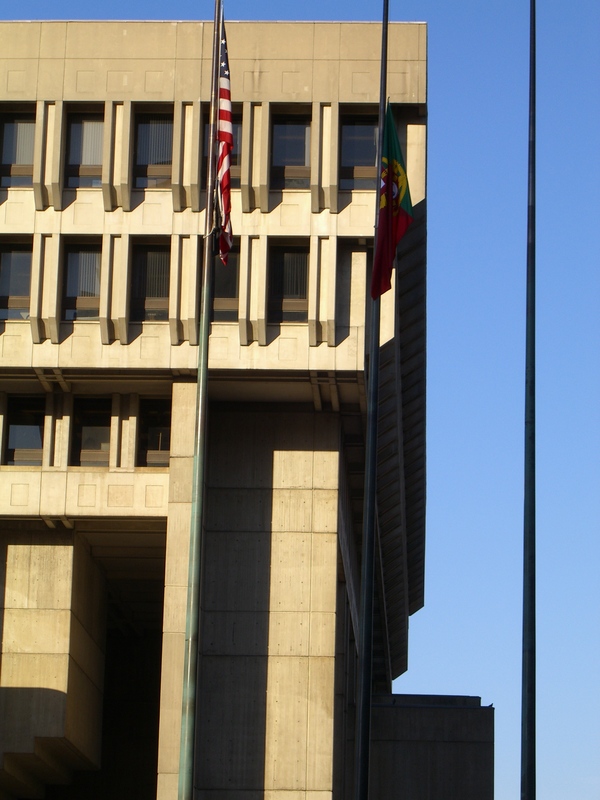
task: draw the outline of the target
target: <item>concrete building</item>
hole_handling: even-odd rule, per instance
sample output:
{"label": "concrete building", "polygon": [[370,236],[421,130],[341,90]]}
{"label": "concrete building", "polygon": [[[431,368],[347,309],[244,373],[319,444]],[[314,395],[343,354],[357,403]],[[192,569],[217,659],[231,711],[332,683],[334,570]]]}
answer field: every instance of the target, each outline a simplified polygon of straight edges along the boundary
{"label": "concrete building", "polygon": [[[0,570],[2,591],[0,689],[0,798],[177,798],[191,503],[201,264],[205,208],[205,157],[212,23],[166,22],[0,22]],[[375,136],[379,81],[379,25],[339,23],[231,23],[227,26],[234,106],[233,223],[235,242],[228,268],[216,268],[209,356],[210,433],[203,554],[196,748],[196,795],[205,800],[322,800],[351,797],[365,406],[365,336],[376,183]],[[491,799],[492,713],[473,698],[393,698],[390,683],[407,668],[408,617],[423,605],[425,494],[425,310],[426,26],[422,24],[391,24],[388,89],[407,163],[416,220],[404,241],[395,287],[383,297],[375,651],[374,792],[376,797],[446,798]],[[395,795],[404,778],[413,793]]]}

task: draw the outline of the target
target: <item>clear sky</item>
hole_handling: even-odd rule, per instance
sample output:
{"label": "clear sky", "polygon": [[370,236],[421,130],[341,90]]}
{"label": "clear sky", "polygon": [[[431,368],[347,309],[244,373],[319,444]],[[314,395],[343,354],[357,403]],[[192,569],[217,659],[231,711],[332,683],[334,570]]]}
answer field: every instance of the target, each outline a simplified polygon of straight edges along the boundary
{"label": "clear sky", "polygon": [[[426,21],[429,25],[428,231],[428,505],[425,608],[410,619],[409,672],[395,683],[396,692],[475,694],[496,708],[496,800],[519,798],[523,475],[524,319],[525,296],[528,43],[528,0],[462,0],[390,0],[390,20]],[[600,3],[596,0],[538,0],[538,204],[537,223],[538,315],[537,431],[538,585],[538,797],[542,800],[600,800],[600,265]],[[211,19],[213,3],[98,0],[22,0],[2,5],[1,18],[45,19],[50,18]],[[352,1],[306,0],[302,3],[225,0],[226,19],[379,20],[381,7]]]}

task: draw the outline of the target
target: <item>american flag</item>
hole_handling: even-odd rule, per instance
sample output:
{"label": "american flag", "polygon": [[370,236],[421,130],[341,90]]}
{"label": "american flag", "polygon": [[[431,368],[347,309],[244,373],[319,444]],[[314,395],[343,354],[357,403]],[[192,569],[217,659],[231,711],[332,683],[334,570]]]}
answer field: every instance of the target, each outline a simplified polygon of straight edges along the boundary
{"label": "american flag", "polygon": [[231,248],[233,239],[230,215],[231,211],[230,186],[230,155],[233,148],[233,134],[229,63],[224,23],[221,18],[220,56],[219,71],[218,106],[217,135],[218,150],[217,159],[217,197],[220,220],[219,241],[219,254],[223,264],[227,263],[228,254]]}

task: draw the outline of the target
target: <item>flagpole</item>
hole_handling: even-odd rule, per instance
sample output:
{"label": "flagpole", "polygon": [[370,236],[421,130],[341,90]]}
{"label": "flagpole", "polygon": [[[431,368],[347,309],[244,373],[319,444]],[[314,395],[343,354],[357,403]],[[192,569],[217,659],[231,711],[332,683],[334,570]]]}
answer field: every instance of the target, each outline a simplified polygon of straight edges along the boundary
{"label": "flagpole", "polygon": [[208,350],[212,295],[212,265],[213,259],[212,236],[214,221],[214,197],[216,166],[215,159],[215,145],[220,33],[222,18],[221,0],[215,0],[213,39],[208,163],[201,292],[202,297],[199,336],[196,403],[196,420],[190,539],[188,563],[188,588],[186,614],[186,631],[184,661],[178,800],[192,800],[194,784],[194,752],[199,624],[202,542],[202,534],[208,405]]}
{"label": "flagpole", "polygon": [[522,728],[521,751],[521,800],[535,800],[536,794],[536,561],[535,410],[536,399],[535,394],[535,345],[536,307],[535,296],[536,194],[535,190],[536,170],[536,11],[535,0],[530,0],[530,56],[529,111],[528,190],[527,245],[526,352],[525,387],[524,517],[523,584],[523,649],[522,672]]}
{"label": "flagpole", "polygon": [[[374,581],[374,563],[376,520],[377,441],[378,433],[379,379],[380,296],[371,302],[367,398],[367,428],[366,437],[361,584],[361,611],[359,621],[358,652],[358,676],[356,718],[355,763],[355,800],[368,800],[371,720]],[[386,94],[387,90],[387,56],[389,0],[383,0],[381,60],[377,157],[378,170],[377,175],[381,177]],[[377,249],[379,211],[379,185],[376,195],[374,242],[374,253]]]}

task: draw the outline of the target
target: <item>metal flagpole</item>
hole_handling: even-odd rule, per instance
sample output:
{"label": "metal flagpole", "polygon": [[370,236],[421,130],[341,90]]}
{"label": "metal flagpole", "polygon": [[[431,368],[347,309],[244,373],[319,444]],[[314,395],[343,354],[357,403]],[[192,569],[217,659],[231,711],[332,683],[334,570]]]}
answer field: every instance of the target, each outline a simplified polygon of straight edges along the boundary
{"label": "metal flagpole", "polygon": [[[359,621],[358,652],[358,676],[356,718],[355,764],[355,800],[368,800],[372,687],[373,606],[374,602],[374,563],[376,520],[377,441],[378,433],[379,379],[380,301],[378,296],[371,304],[371,309],[367,401],[367,426],[366,439],[361,582],[361,611]],[[387,79],[388,0],[383,0],[381,61],[377,160],[379,179],[381,175]],[[374,243],[374,252],[376,252],[380,203],[376,201]],[[380,198],[378,185],[376,197]]]}
{"label": "metal flagpole", "polygon": [[192,800],[194,779],[194,750],[200,590],[204,496],[204,480],[208,407],[208,348],[212,293],[212,265],[213,259],[212,236],[214,224],[214,197],[216,169],[215,147],[220,39],[220,32],[222,19],[221,0],[215,0],[212,63],[211,94],[205,223],[202,275],[202,298],[199,337],[196,402],[196,421],[193,486],[188,576],[188,590],[186,614],[186,629],[179,772],[178,800]]}
{"label": "metal flagpole", "polygon": [[535,0],[530,0],[530,71],[529,94],[528,209],[527,228],[527,276],[526,333],[524,500],[523,615],[522,709],[521,772],[521,800],[535,800],[536,794],[536,575],[536,558],[535,554],[536,536],[535,461],[535,297],[535,247],[536,241],[535,228],[536,200],[535,194],[536,160],[536,13]]}

